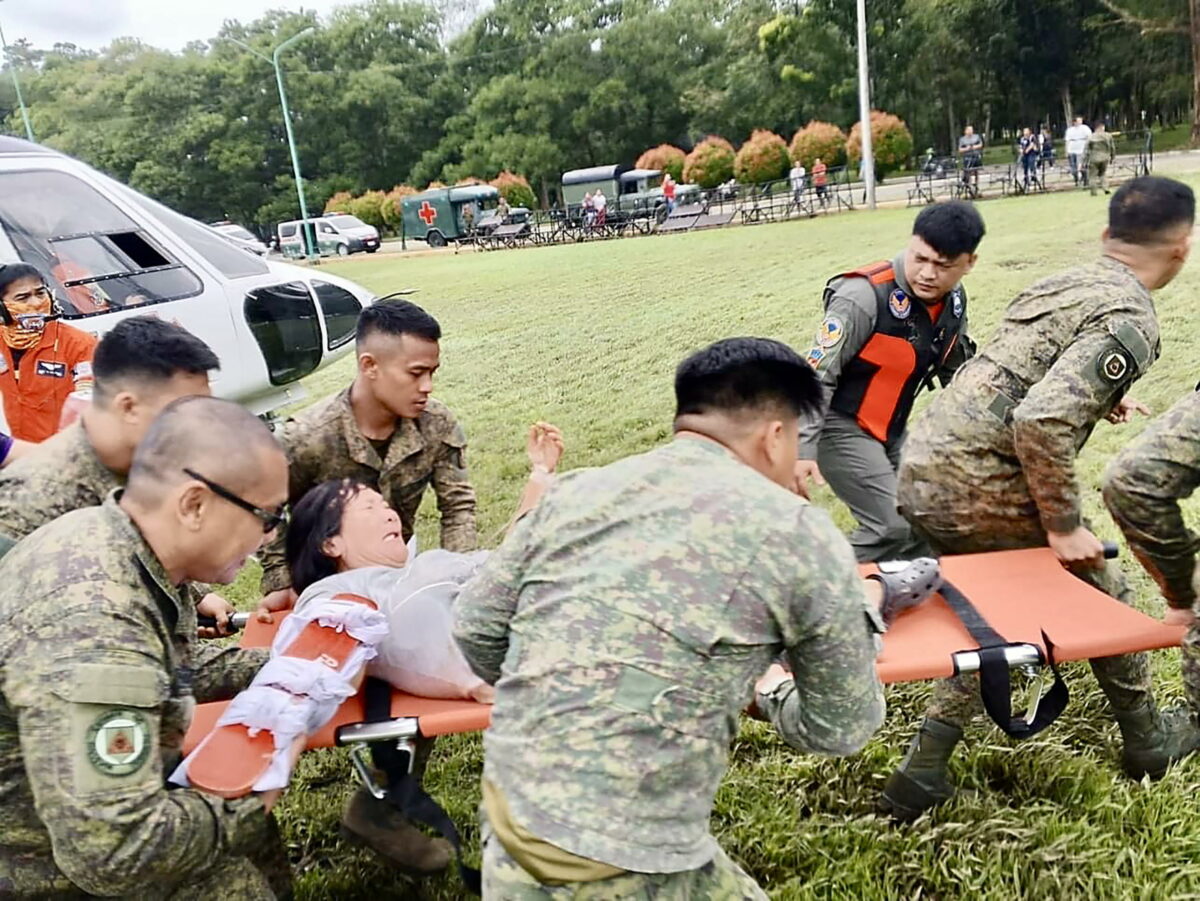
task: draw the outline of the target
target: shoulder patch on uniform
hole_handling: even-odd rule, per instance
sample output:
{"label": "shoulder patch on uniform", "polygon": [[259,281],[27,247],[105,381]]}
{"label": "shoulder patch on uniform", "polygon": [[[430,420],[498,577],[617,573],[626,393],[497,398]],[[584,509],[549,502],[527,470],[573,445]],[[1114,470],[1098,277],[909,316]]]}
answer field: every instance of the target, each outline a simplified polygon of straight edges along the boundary
{"label": "shoulder patch on uniform", "polygon": [[1151,362],[1156,358],[1157,354],[1139,330],[1129,322],[1109,322],[1108,330],[1115,339],[1131,356],[1139,372],[1144,372]]}
{"label": "shoulder patch on uniform", "polygon": [[65,378],[67,373],[67,368],[66,363],[38,360],[35,369],[36,375],[55,378]]}
{"label": "shoulder patch on uniform", "polygon": [[806,356],[806,362],[815,370],[826,356],[825,350],[817,346],[813,346],[808,352]]}
{"label": "shoulder patch on uniform", "polygon": [[93,368],[90,361],[84,361],[76,364],[74,368],[74,374],[76,378],[91,378],[93,375]]}
{"label": "shoulder patch on uniform", "polygon": [[124,776],[138,771],[148,758],[151,746],[148,724],[143,714],[133,709],[118,708],[108,710],[98,716],[89,728],[86,737],[86,749],[89,761],[98,772],[110,776]]}
{"label": "shoulder patch on uniform", "polygon": [[897,319],[904,320],[908,318],[912,311],[912,306],[910,298],[903,290],[896,288],[890,293],[888,304],[889,310]]}
{"label": "shoulder patch on uniform", "polygon": [[955,318],[962,318],[964,307],[964,299],[961,291],[956,289],[951,293],[951,305],[952,313]]}
{"label": "shoulder patch on uniform", "polygon": [[1110,347],[1103,350],[1097,357],[1096,368],[1098,375],[1104,380],[1114,385],[1123,382],[1130,373],[1133,363],[1128,351],[1123,348]]}
{"label": "shoulder patch on uniform", "polygon": [[838,344],[844,336],[845,327],[843,321],[837,316],[830,315],[825,317],[818,329],[815,343],[822,348],[830,348]]}

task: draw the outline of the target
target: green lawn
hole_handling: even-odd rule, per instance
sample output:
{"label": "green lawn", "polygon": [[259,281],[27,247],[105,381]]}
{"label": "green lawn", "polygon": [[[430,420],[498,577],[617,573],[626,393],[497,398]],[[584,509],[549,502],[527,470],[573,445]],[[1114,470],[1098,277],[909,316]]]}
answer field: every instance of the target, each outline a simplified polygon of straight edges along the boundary
{"label": "green lawn", "polygon": [[[672,368],[689,351],[726,335],[765,335],[806,348],[820,316],[821,287],[828,275],[896,252],[905,242],[914,211],[896,210],[711,232],[503,252],[352,260],[327,267],[382,292],[418,287],[417,299],[441,320],[445,334],[437,394],[457,412],[470,435],[470,463],[479,496],[481,535],[493,544],[524,479],[523,430],[536,417],[559,423],[568,441],[565,468],[598,465],[650,447],[670,436]],[[1119,740],[1086,666],[1068,666],[1074,702],[1057,726],[1019,747],[980,722],[954,770],[970,794],[912,827],[896,827],[872,814],[876,793],[901,754],[929,688],[914,684],[889,691],[890,716],[877,738],[850,760],[824,760],[792,753],[762,723],[744,723],[711,825],[724,846],[777,898],[1059,897],[1118,898],[1200,897],[1200,762],[1182,766],[1156,786],[1129,783],[1118,773]],[[1105,214],[1105,200],[1074,193],[990,201],[981,207],[990,231],[969,281],[972,332],[986,340],[1008,299],[1035,278],[1094,255]],[[417,887],[337,839],[337,821],[352,780],[342,752],[308,753],[280,811],[295,860],[300,898],[461,897],[466,893],[453,875]],[[1157,297],[1163,325],[1163,358],[1133,393],[1159,412],[1200,378],[1194,321],[1200,278],[1200,260]],[[481,744],[473,734],[439,742],[427,783],[474,842]],[[1105,538],[1116,532],[1099,508],[1096,486],[1105,460],[1143,425],[1099,426],[1079,464],[1089,508]],[[349,381],[353,362],[345,360],[308,380],[312,397],[323,396]],[[1154,656],[1163,699],[1180,696],[1177,653],[1161,652]],[[1141,573],[1135,576],[1144,609],[1157,613],[1163,605]],[[246,572],[232,592],[243,605],[250,603],[255,573]],[[420,531],[426,541],[436,536],[434,515],[426,509]],[[820,498],[848,529],[850,520],[831,495]]]}

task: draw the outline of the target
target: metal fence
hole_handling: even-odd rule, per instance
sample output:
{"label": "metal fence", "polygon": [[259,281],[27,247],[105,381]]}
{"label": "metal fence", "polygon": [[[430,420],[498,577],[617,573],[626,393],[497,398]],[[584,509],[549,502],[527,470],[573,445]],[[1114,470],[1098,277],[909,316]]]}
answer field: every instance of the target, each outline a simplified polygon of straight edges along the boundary
{"label": "metal fence", "polygon": [[[820,216],[854,209],[861,200],[862,184],[851,182],[848,167],[828,168],[819,185],[810,173],[794,185],[790,178],[750,185],[732,182],[702,191],[669,210],[663,201],[640,201],[636,207],[622,208],[616,197],[602,216],[578,206],[533,212],[521,221],[509,221],[485,233],[475,232],[455,245],[487,250],[572,243],[656,234],[672,234],[736,224],[746,225]],[[1075,184],[1065,153],[1040,160],[1035,168],[1026,174],[1014,149],[1014,158],[1009,164],[993,164],[964,169],[957,158],[927,156],[908,179],[898,201],[906,199],[909,206],[949,199],[978,199],[1067,189]],[[1114,135],[1118,156],[1108,171],[1114,180],[1150,173],[1153,165],[1153,136],[1149,131]]]}

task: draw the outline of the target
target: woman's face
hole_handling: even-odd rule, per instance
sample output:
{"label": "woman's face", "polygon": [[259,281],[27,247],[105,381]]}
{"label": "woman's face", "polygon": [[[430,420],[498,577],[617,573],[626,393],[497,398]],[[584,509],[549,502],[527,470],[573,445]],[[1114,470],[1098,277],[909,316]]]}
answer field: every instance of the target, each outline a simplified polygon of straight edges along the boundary
{"label": "woman's face", "polygon": [[402,567],[406,564],[408,554],[398,515],[374,489],[362,488],[347,502],[343,512],[339,534],[327,540],[323,549],[326,555],[337,560],[339,572],[370,566]]}

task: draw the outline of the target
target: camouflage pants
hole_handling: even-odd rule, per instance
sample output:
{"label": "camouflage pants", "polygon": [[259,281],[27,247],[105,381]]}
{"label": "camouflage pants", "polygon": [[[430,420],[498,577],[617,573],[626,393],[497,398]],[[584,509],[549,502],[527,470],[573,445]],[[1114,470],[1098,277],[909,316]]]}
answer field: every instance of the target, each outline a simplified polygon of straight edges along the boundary
{"label": "camouflage pants", "polygon": [[1088,167],[1087,182],[1090,189],[1090,193],[1094,196],[1097,191],[1097,187],[1107,191],[1107,176],[1108,162],[1104,161],[1088,162]]}
{"label": "camouflage pants", "polygon": [[751,877],[746,873],[718,847],[713,859],[707,864],[695,870],[666,874],[628,872],[611,878],[589,882],[549,886],[538,882],[511,857],[484,820],[484,832],[482,897],[487,901],[547,901],[551,899],[571,899],[575,901],[767,901],[767,896]]}
{"label": "camouflage pants", "polygon": [[1182,642],[1181,664],[1182,676],[1189,705],[1194,714],[1200,715],[1200,625],[1194,623],[1189,629]]}
{"label": "camouflage pants", "polygon": [[[906,509],[905,514],[913,524],[916,533],[925,537],[937,555],[963,554],[1046,546],[1046,536],[1037,520],[1022,518],[976,517],[970,520],[938,513],[924,513]],[[1089,660],[1096,678],[1114,710],[1120,712],[1135,710],[1152,700],[1149,658],[1145,652]],[[962,727],[983,710],[976,675],[963,675],[935,683],[926,717]],[[1132,594],[1119,567],[1113,561],[1107,561],[1103,569],[1072,571],[1075,575],[1121,602],[1131,604]],[[936,510],[937,506],[921,504],[919,509]],[[970,532],[963,531],[963,521],[970,521]]]}

